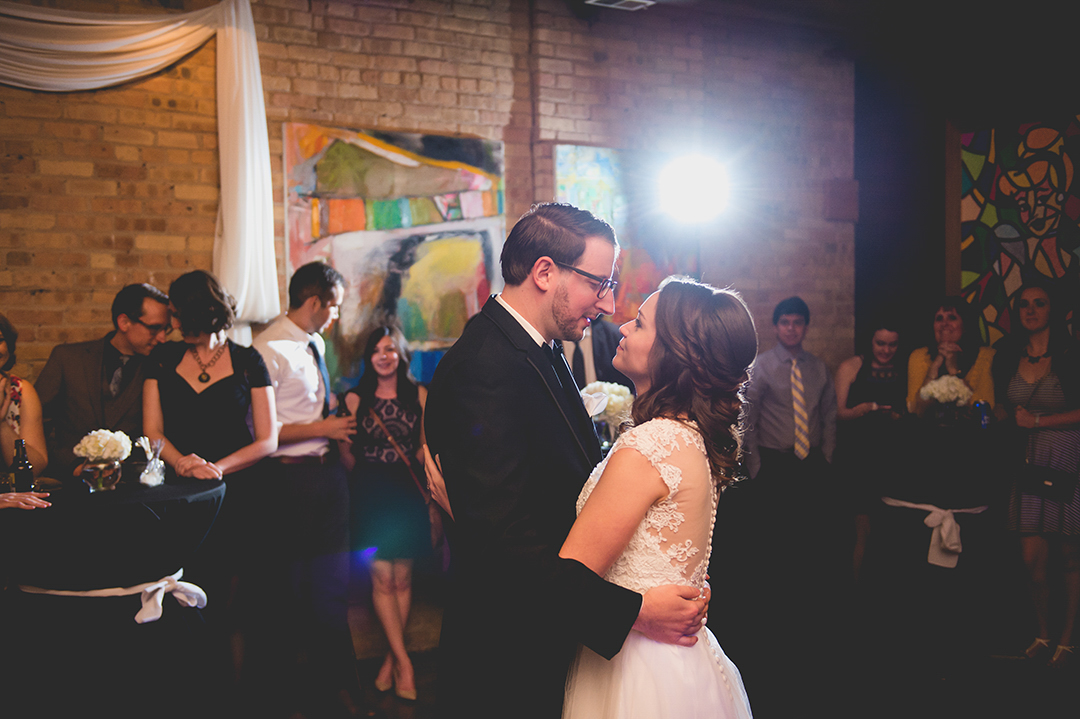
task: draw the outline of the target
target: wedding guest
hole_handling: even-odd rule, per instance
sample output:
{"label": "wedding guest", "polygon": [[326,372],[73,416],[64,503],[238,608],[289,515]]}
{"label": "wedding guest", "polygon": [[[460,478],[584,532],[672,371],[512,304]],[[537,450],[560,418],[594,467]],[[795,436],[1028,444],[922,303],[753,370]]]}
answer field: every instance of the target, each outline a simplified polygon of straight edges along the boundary
{"label": "wedding guest", "polygon": [[[160,345],[152,355],[143,393],[144,428],[148,438],[165,440],[161,458],[181,476],[203,479],[221,479],[251,466],[278,448],[274,396],[265,364],[256,350],[234,344],[225,334],[235,321],[235,301],[212,274],[197,269],[176,279],[169,288],[171,324],[182,336],[184,341]],[[250,412],[253,430],[247,425]]]}
{"label": "wedding guest", "polygon": [[383,693],[393,687],[398,697],[416,700],[416,684],[412,663],[405,649],[404,634],[411,606],[413,562],[431,554],[431,530],[426,495],[423,489],[423,413],[428,391],[412,379],[403,335],[393,327],[377,327],[369,336],[363,353],[364,371],[357,385],[343,397],[350,415],[356,418],[357,432],[351,443],[343,444],[343,460],[350,471],[351,541],[354,551],[374,550],[370,564],[374,607],[390,647],[375,680],[376,689]]}
{"label": "wedding guest", "polygon": [[326,346],[322,336],[337,318],[344,293],[344,277],[329,265],[315,261],[296,270],[289,282],[289,309],[253,341],[270,373],[280,427],[278,450],[272,453],[267,476],[270,506],[267,517],[276,531],[266,539],[280,563],[279,581],[285,581],[287,591],[276,590],[277,610],[271,613],[277,630],[267,635],[271,640],[260,654],[279,681],[267,688],[267,695],[283,698],[287,715],[321,703],[341,702],[353,707],[351,693],[357,691],[354,654],[347,618],[348,553],[348,485],[334,440],[349,440],[356,432],[356,418],[331,415],[333,397],[325,362]]}
{"label": "wedding guest", "polygon": [[149,284],[130,284],[119,291],[113,300],[111,311],[114,329],[101,339],[55,346],[34,385],[41,399],[48,436],[49,455],[53,463],[52,476],[69,478],[79,462],[71,451],[85,435],[96,429],[123,431],[133,440],[142,434],[142,393],[146,359],[154,347],[164,341],[170,328],[167,295]]}
{"label": "wedding guest", "polygon": [[[1064,487],[1060,495],[1050,495],[1023,480],[1027,467],[1016,462],[1019,474],[1012,483],[1007,523],[1010,530],[1019,534],[1039,634],[1025,651],[1027,658],[1043,660],[1050,655],[1049,666],[1060,667],[1072,660],[1074,649],[1073,637],[1080,601],[1080,486],[1077,481],[1080,458],[1080,350],[1067,332],[1063,303],[1052,293],[1048,282],[1027,283],[1014,297],[1014,321],[1020,320],[1012,335],[1001,342],[993,365],[999,400],[1012,426],[1022,440],[1020,453],[1030,463],[1062,472]],[[1058,587],[1064,587],[1064,602],[1051,602],[1051,593]],[[1051,623],[1051,607],[1060,607],[1063,613],[1059,620]],[[1055,561],[1051,555],[1060,552],[1060,561]]]}
{"label": "wedding guest", "polygon": [[974,393],[969,403],[984,401],[993,406],[995,400],[991,370],[994,350],[983,346],[976,317],[972,305],[959,297],[945,297],[939,305],[933,316],[934,345],[913,350],[908,362],[908,384],[907,407],[910,412],[922,415],[931,402],[918,396],[920,389],[931,382],[946,375],[958,376]]}
{"label": "wedding guest", "polygon": [[43,427],[41,401],[32,384],[10,373],[16,362],[16,349],[18,332],[4,315],[0,313],[0,448],[5,468],[12,468],[14,461],[16,440],[25,439],[27,456],[33,467],[34,476],[40,476],[48,464],[48,454]]}
{"label": "wedding guest", "polygon": [[[893,455],[903,480],[894,482],[875,517],[873,564],[878,577],[875,604],[878,616],[889,618],[876,629],[883,646],[890,647],[888,660],[897,662],[883,674],[918,672],[938,680],[987,650],[990,603],[989,585],[998,562],[996,535],[1000,521],[993,513],[997,445],[995,432],[983,422],[975,403],[994,404],[993,349],[982,346],[977,314],[971,304],[956,296],[937,301],[932,318],[933,344],[916,350],[909,357],[907,407],[913,414],[903,451]],[[945,541],[935,543],[933,529],[927,523],[934,510],[948,510],[962,539],[959,552],[944,548]],[[942,391],[942,379],[958,378],[957,388],[971,391],[968,400],[950,400],[951,391]],[[926,642],[933,642],[938,650],[924,661]]]}
{"label": "wedding guest", "polygon": [[207,591],[208,603],[205,613],[219,643],[222,658],[230,649],[234,672],[238,673],[243,664],[242,637],[239,631],[241,612],[234,608],[237,592],[244,592],[243,580],[260,575],[252,568],[267,558],[258,550],[262,537],[274,529],[263,525],[260,484],[263,474],[254,466],[277,448],[277,425],[274,396],[267,369],[257,350],[235,344],[224,335],[235,320],[235,301],[212,274],[198,270],[181,275],[169,288],[172,327],[182,335],[183,341],[159,345],[151,355],[143,390],[144,433],[152,440],[164,440],[161,458],[181,477],[227,481],[227,494],[221,510],[197,557],[184,568],[188,576]]}
{"label": "wedding guest", "polygon": [[[802,348],[810,321],[810,309],[800,297],[789,297],[774,307],[773,322],[777,343],[771,350],[762,353],[757,360],[748,393],[750,405],[747,439],[751,477],[761,472],[797,482],[795,475],[817,478],[831,462],[836,440],[836,399],[831,376],[822,360]],[[796,374],[802,389],[797,392]]]}
{"label": "wedding guest", "polygon": [[842,362],[836,373],[835,384],[837,399],[837,447],[834,465],[838,479],[848,495],[855,518],[855,545],[853,555],[853,573],[858,578],[870,530],[870,517],[880,504],[883,489],[894,481],[897,463],[882,460],[895,456],[901,447],[900,425],[896,423],[906,411],[906,366],[897,360],[900,337],[896,323],[890,319],[882,319],[875,324],[864,352]]}
{"label": "wedding guest", "polygon": [[[809,306],[800,297],[789,297],[776,304],[772,318],[776,343],[756,359],[746,394],[748,405],[746,443],[751,480],[724,497],[718,522],[726,525],[721,532],[758,535],[749,547],[741,537],[735,537],[746,575],[740,575],[731,601],[749,617],[744,637],[732,636],[732,650],[745,646],[746,660],[741,662],[749,692],[763,713],[787,713],[780,687],[798,687],[793,691],[811,696],[820,689],[822,664],[807,661],[809,647],[826,664],[842,653],[840,646],[844,631],[840,590],[850,578],[850,518],[842,511],[841,494],[833,478],[831,463],[836,443],[837,398],[826,363],[803,348],[811,320]],[[790,586],[812,586],[816,589],[794,602],[790,600]],[[790,642],[793,650],[779,655],[767,648]],[[767,529],[754,532],[746,523]],[[729,637],[732,630],[720,628]]]}
{"label": "wedding guest", "polygon": [[49,493],[35,492],[14,492],[0,494],[0,509],[12,508],[27,509],[46,508],[52,505],[43,498],[50,496]]}

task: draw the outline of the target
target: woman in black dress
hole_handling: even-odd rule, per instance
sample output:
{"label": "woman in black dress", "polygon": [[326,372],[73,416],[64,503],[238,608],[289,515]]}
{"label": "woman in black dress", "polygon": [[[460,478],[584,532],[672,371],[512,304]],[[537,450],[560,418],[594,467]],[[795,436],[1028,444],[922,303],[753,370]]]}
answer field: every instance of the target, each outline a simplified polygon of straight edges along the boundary
{"label": "woman in black dress", "polygon": [[899,352],[900,336],[897,323],[890,320],[882,320],[875,324],[867,352],[850,358],[839,365],[834,382],[837,395],[838,441],[834,464],[837,474],[853,504],[856,534],[853,561],[854,576],[858,578],[870,530],[870,514],[879,504],[884,488],[891,485],[897,462],[883,462],[882,458],[893,457],[898,449],[900,436],[898,420],[906,413],[906,366]]}
{"label": "woman in black dress", "polygon": [[277,449],[277,436],[274,397],[267,370],[257,350],[237,345],[224,336],[235,320],[235,301],[212,274],[197,269],[174,280],[169,290],[172,325],[183,336],[183,342],[162,343],[153,351],[143,392],[144,430],[149,439],[164,439],[161,457],[179,476],[219,480],[251,466]]}
{"label": "woman in black dress", "polygon": [[[1080,352],[1066,329],[1064,307],[1052,296],[1049,285],[1032,282],[1016,293],[1014,319],[1021,326],[1002,342],[994,367],[999,400],[1021,441],[1017,453],[1033,463],[1078,476],[1080,460]],[[1024,653],[1033,660],[1051,655],[1050,588],[1064,585],[1063,617],[1055,627],[1056,647],[1049,661],[1051,666],[1062,666],[1073,655],[1073,632],[1080,604],[1080,485],[1074,486],[1065,501],[1028,490],[1017,482],[1011,488],[1007,527],[1019,534],[1024,562],[1027,568],[1039,634]],[[1061,553],[1061,563],[1050,560],[1053,550]]]}
{"label": "woman in black dress", "polygon": [[410,377],[403,337],[397,329],[380,326],[370,334],[364,350],[364,372],[356,387],[343,398],[350,413],[357,418],[357,432],[350,446],[343,446],[343,461],[350,472],[349,484],[352,510],[350,528],[353,551],[373,551],[370,570],[373,586],[373,604],[391,648],[374,682],[378,691],[388,691],[393,685],[399,698],[416,699],[414,671],[405,648],[404,635],[411,603],[411,581],[413,560],[427,556],[431,550],[427,498],[418,482],[423,482],[422,417],[427,392]]}
{"label": "woman in black dress", "polygon": [[144,433],[152,440],[165,440],[161,458],[181,477],[227,481],[227,493],[220,512],[198,554],[185,569],[187,577],[208,591],[207,619],[222,642],[222,650],[232,652],[233,671],[238,671],[242,660],[239,638],[239,613],[232,609],[242,575],[257,576],[250,568],[265,530],[260,528],[261,514],[256,503],[259,474],[254,465],[277,448],[277,426],[274,397],[267,370],[258,351],[235,344],[224,335],[235,319],[235,301],[212,274],[195,270],[176,279],[169,288],[171,322],[184,341],[159,344],[150,355],[143,393]]}

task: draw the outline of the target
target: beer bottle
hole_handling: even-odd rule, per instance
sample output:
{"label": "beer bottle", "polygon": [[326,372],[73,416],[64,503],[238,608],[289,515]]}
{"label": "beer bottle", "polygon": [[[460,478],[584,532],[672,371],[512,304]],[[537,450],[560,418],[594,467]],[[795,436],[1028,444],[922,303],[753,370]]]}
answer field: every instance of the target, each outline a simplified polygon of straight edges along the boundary
{"label": "beer bottle", "polygon": [[15,442],[15,453],[14,462],[12,470],[14,475],[15,485],[16,492],[28,492],[32,490],[34,481],[33,468],[28,458],[26,446],[24,439],[17,439]]}

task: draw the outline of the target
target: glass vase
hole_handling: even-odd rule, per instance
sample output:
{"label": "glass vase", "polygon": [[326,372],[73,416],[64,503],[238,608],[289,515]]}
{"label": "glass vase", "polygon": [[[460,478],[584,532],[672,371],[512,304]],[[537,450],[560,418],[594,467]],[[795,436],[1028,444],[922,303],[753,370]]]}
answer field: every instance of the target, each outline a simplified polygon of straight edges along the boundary
{"label": "glass vase", "polygon": [[81,472],[80,477],[84,483],[88,486],[91,493],[114,490],[120,482],[122,466],[119,460],[92,460],[86,462]]}

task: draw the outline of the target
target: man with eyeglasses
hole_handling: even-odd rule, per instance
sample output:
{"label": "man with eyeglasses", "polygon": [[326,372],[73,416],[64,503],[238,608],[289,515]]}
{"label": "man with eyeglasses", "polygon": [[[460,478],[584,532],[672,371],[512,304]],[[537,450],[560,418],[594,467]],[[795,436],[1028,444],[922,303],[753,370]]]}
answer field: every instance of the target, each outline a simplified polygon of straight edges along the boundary
{"label": "man with eyeglasses", "polygon": [[658,587],[643,595],[604,581],[581,563],[557,557],[576,515],[575,504],[584,482],[601,457],[597,436],[563,354],[561,340],[579,341],[597,316],[614,312],[613,273],[618,247],[612,227],[588,212],[566,204],[548,203],[535,206],[512,228],[500,256],[505,289],[488,300],[437,366],[426,405],[426,436],[433,456],[442,468],[454,522],[446,524],[453,560],[440,642],[438,685],[440,716],[501,717],[559,717],[567,672],[578,642],[609,658],[618,652],[635,622],[652,639],[674,643],[698,628],[704,607],[693,590],[686,598],[677,587]]}
{"label": "man with eyeglasses", "polygon": [[144,360],[154,347],[164,341],[171,326],[168,306],[169,298],[164,292],[148,284],[132,284],[123,288],[115,297],[112,306],[113,331],[101,339],[55,346],[34,385],[41,399],[48,441],[50,464],[59,473],[70,474],[78,464],[71,450],[87,433],[96,429],[121,430],[134,439],[142,435],[142,395]]}

